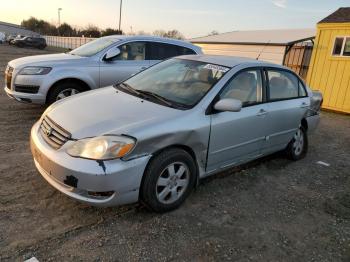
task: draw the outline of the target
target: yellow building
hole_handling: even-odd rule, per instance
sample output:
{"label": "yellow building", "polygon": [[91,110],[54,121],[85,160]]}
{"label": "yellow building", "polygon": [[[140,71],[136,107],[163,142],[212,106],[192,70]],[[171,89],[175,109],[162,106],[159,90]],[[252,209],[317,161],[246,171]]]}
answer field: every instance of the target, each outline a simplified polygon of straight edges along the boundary
{"label": "yellow building", "polygon": [[323,107],[327,109],[349,113],[350,113],[350,7],[345,8],[341,8],[324,19],[317,24],[317,32],[309,70],[308,72],[307,79],[309,86],[315,90],[320,90],[323,94],[324,98]]}

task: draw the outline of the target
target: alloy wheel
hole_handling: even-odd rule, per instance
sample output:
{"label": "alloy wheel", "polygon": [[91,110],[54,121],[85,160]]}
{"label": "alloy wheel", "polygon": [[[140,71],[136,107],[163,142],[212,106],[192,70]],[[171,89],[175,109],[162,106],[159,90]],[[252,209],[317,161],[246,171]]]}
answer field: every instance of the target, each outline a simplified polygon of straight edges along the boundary
{"label": "alloy wheel", "polygon": [[156,188],[156,193],[158,201],[164,204],[171,204],[177,201],[183,194],[186,190],[189,184],[190,178],[190,172],[188,167],[185,163],[181,162],[176,162],[167,166],[161,173],[157,181]]}
{"label": "alloy wheel", "polygon": [[294,136],[293,148],[295,155],[299,155],[303,152],[304,144],[304,138],[303,131],[299,128],[295,135]]}
{"label": "alloy wheel", "polygon": [[56,100],[57,101],[62,99],[76,94],[80,91],[74,88],[68,88],[63,90],[57,95]]}

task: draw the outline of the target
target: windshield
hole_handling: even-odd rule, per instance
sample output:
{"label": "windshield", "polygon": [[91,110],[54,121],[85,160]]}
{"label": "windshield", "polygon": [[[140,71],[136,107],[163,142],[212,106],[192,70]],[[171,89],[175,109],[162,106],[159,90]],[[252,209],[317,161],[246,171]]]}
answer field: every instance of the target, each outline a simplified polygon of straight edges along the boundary
{"label": "windshield", "polygon": [[79,56],[88,57],[92,56],[96,54],[112,44],[118,41],[119,41],[119,39],[113,38],[101,38],[94,40],[83,45],[71,51],[70,54]]}
{"label": "windshield", "polygon": [[163,98],[164,100],[169,101],[187,108],[191,108],[201,100],[204,96],[229,69],[229,68],[208,63],[197,61],[181,59],[170,59],[154,66],[138,74],[124,82],[124,85],[126,85],[142,94],[150,94],[154,97]]}

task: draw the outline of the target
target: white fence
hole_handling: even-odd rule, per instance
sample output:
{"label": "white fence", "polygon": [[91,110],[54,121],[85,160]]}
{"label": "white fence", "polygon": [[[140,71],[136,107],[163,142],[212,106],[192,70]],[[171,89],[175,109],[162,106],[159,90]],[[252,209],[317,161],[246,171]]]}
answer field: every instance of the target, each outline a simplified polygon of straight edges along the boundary
{"label": "white fence", "polygon": [[46,40],[47,45],[50,46],[64,48],[70,49],[74,49],[95,39],[97,38],[79,37],[70,37],[50,36],[43,36]]}

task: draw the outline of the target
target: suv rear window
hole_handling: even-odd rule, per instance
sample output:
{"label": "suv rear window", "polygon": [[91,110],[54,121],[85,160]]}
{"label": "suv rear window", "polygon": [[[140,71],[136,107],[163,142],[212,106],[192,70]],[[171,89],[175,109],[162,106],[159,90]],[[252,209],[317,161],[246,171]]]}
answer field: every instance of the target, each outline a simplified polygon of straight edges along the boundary
{"label": "suv rear window", "polygon": [[177,56],[184,55],[196,54],[193,50],[188,48],[171,44],[154,42],[150,42],[146,45],[148,46],[147,51],[147,60],[164,60],[173,57]]}

